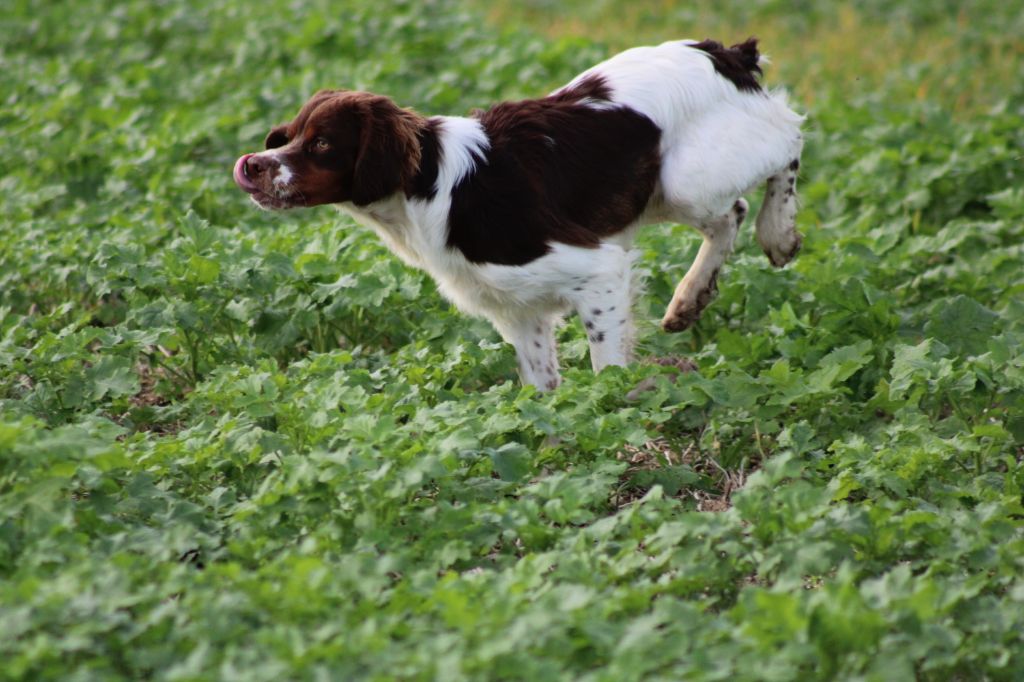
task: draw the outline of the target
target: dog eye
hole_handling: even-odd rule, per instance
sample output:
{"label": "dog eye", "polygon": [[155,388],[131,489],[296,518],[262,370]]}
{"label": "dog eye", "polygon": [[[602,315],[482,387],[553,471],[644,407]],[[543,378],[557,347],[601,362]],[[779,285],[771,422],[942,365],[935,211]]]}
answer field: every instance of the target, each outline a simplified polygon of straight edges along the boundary
{"label": "dog eye", "polygon": [[324,152],[330,149],[331,145],[326,139],[322,138],[317,138],[312,145],[312,150],[319,152]]}

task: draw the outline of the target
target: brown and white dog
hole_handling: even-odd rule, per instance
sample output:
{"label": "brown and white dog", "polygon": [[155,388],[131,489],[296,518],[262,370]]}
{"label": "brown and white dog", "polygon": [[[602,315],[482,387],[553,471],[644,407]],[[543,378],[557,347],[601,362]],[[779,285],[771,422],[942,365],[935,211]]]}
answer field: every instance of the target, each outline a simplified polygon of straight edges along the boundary
{"label": "brown and white dog", "polygon": [[694,262],[676,290],[661,324],[668,331],[681,331],[696,321],[716,290],[716,279],[749,208],[742,195],[766,180],[766,196],[756,221],[756,239],[773,264],[783,267],[798,251],[802,240],[795,229],[795,181],[802,147],[801,116],[789,109],[783,94],[763,91],[756,78],[760,59],[754,39],[727,49],[715,41],[678,41],[628,50],[590,69],[545,98],[502,103],[470,117],[422,116],[376,94],[340,90],[317,92],[292,121],[270,131],[263,152],[241,156],[234,168],[234,180],[260,207],[278,209],[334,203],[374,230],[402,260],[433,275],[442,293],[467,313],[485,316],[516,349],[522,380],[543,390],[560,384],[554,329],[566,312],[575,308],[588,332],[593,369],[627,363],[632,345],[631,242],[638,228],[645,223],[672,221],[694,225],[705,239]]}

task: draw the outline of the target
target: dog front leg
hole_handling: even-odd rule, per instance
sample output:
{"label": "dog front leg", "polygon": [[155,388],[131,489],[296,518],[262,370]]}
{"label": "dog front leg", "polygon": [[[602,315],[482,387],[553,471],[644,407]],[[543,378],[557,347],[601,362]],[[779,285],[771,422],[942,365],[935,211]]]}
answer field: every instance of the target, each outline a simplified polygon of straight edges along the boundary
{"label": "dog front leg", "polygon": [[555,337],[555,327],[558,320],[558,316],[526,316],[522,318],[507,320],[494,320],[494,325],[505,340],[515,348],[519,367],[519,372],[522,383],[532,385],[541,391],[553,390],[561,384]]}
{"label": "dog front leg", "polygon": [[717,279],[720,269],[731,252],[739,227],[747,214],[748,204],[743,198],[736,201],[731,211],[720,217],[700,223],[698,227],[704,238],[696,258],[676,290],[662,321],[662,328],[670,332],[678,332],[686,329],[696,322],[717,291]]}

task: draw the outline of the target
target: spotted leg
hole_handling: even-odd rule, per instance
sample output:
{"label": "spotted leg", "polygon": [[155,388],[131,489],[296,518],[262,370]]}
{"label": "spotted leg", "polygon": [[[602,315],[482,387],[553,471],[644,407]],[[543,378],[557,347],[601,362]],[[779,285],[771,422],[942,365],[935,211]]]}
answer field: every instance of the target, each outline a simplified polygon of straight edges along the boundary
{"label": "spotted leg", "polygon": [[763,203],[756,220],[756,239],[764,252],[775,267],[782,267],[795,257],[801,248],[802,238],[795,228],[795,219],[797,210],[796,193],[796,182],[799,160],[794,159],[787,167],[768,179]]}
{"label": "spotted leg", "polygon": [[620,251],[620,256],[599,272],[590,275],[585,281],[574,287],[570,300],[582,320],[589,344],[592,367],[596,372],[609,365],[623,366],[630,362],[634,337],[634,330],[631,309],[632,305],[630,259],[628,252]]}
{"label": "spotted leg", "polygon": [[704,240],[692,265],[678,286],[662,320],[662,327],[668,332],[678,332],[686,329],[695,323],[716,292],[719,271],[732,250],[737,232],[749,209],[747,202],[742,198],[737,200],[730,211],[724,215],[701,223],[697,226]]}
{"label": "spotted leg", "polygon": [[532,385],[541,391],[552,390],[558,387],[561,382],[555,337],[555,328],[560,316],[556,315],[540,315],[524,313],[522,316],[493,321],[495,326],[506,341],[514,346],[516,351],[520,376],[522,383]]}

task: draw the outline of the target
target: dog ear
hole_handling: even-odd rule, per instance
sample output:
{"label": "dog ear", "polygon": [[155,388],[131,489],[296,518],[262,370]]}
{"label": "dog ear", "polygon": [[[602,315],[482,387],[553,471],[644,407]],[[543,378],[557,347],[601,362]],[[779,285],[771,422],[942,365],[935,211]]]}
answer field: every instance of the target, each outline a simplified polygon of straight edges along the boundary
{"label": "dog ear", "polygon": [[287,127],[284,125],[280,125],[273,128],[268,134],[265,139],[265,149],[269,150],[281,147],[287,144],[288,140],[286,132]]}
{"label": "dog ear", "polygon": [[420,146],[417,133],[422,125],[421,120],[416,114],[400,108],[386,97],[374,96],[366,101],[361,109],[361,119],[360,142],[355,164],[351,190],[353,203],[358,206],[364,206],[381,200],[402,189],[415,173],[420,164]]}

